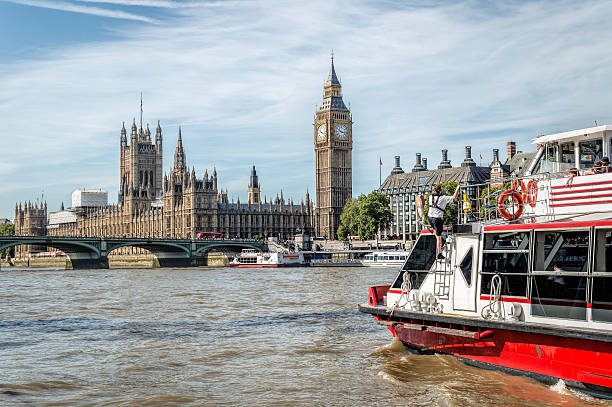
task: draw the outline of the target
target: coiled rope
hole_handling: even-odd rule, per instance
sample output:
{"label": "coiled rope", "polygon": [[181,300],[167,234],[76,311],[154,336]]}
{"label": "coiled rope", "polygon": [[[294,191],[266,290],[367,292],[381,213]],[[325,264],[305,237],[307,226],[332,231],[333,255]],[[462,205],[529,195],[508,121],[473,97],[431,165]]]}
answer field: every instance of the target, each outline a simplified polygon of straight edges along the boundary
{"label": "coiled rope", "polygon": [[[401,290],[401,294],[398,300],[394,304],[390,313],[390,318],[393,314],[394,310],[398,307],[406,307],[404,306],[410,303],[409,294],[412,288],[412,285],[410,279],[410,275],[408,271],[404,271],[402,278]],[[405,302],[403,305],[399,305],[403,298]]]}
{"label": "coiled rope", "polygon": [[[495,274],[491,281],[490,291],[489,302],[481,311],[481,316],[485,319],[502,319],[503,308],[500,299],[502,282],[500,274]],[[489,310],[488,314],[486,316],[484,311]]]}

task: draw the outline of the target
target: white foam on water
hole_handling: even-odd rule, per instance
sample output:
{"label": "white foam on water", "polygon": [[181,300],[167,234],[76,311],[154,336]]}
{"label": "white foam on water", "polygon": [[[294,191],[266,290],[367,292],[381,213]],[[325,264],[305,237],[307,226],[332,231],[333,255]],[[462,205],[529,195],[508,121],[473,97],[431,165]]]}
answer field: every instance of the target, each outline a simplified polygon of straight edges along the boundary
{"label": "white foam on water", "polygon": [[567,387],[565,383],[561,378],[557,383],[549,387],[550,389],[551,390],[559,394],[566,395],[570,394],[570,392]]}
{"label": "white foam on water", "polygon": [[379,371],[377,375],[382,378],[382,379],[390,382],[394,384],[399,385],[403,384],[402,382],[391,375],[383,371]]}

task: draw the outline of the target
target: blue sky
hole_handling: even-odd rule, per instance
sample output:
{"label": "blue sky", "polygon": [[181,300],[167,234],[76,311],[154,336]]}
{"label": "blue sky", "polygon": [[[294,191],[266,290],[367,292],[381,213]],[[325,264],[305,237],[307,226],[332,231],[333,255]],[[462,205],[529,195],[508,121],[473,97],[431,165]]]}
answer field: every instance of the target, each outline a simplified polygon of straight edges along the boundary
{"label": "blue sky", "polygon": [[274,196],[279,192],[298,201],[314,188],[313,113],[322,98],[322,87],[328,73],[330,52],[333,48],[337,70],[354,117],[353,194],[367,193],[378,186],[378,156],[382,156],[384,177],[391,170],[394,155],[401,155],[403,169],[410,170],[417,152],[428,158],[430,168],[440,162],[440,150],[445,147],[454,166],[462,162],[465,145],[472,145],[475,161],[490,162],[493,148],[500,148],[505,159],[505,141],[516,140],[519,150],[532,150],[531,139],[537,135],[612,123],[612,32],[606,28],[612,14],[612,3],[585,1],[502,2],[492,7],[489,2],[287,1],[65,0],[0,0],[0,217],[12,218],[15,201],[37,199],[43,192],[51,210],[57,210],[62,201],[68,203],[74,187],[105,188],[114,202],[118,187],[119,133],[122,122],[138,116],[140,92],[144,93],[144,121],[153,127],[159,119],[164,133],[164,171],[170,168],[180,124],[188,163],[201,176],[216,165],[220,187],[245,201],[251,164],[256,164],[264,195]]}

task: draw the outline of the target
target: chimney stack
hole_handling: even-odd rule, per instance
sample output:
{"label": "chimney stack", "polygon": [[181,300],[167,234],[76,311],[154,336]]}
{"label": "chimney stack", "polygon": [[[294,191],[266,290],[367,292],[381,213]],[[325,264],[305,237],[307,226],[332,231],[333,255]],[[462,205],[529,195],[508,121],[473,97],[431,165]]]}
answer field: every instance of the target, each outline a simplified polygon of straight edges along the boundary
{"label": "chimney stack", "polygon": [[452,166],[449,160],[447,155],[448,151],[447,149],[443,149],[442,152],[442,160],[440,164],[438,165],[438,169],[441,169],[452,168]]}
{"label": "chimney stack", "polygon": [[391,175],[404,173],[404,172],[400,165],[400,156],[395,156],[395,165],[391,172]]}
{"label": "chimney stack", "polygon": [[465,149],[465,158],[461,165],[462,167],[475,166],[476,164],[474,161],[471,156],[471,146],[466,146]]}
{"label": "chimney stack", "polygon": [[427,170],[427,158],[423,158],[422,161],[423,166],[424,170]]}
{"label": "chimney stack", "polygon": [[493,163],[495,163],[499,162],[499,149],[493,149]]}
{"label": "chimney stack", "polygon": [[424,169],[421,159],[421,153],[416,153],[416,163],[412,170],[412,172],[416,172],[423,171]]}
{"label": "chimney stack", "polygon": [[507,146],[508,160],[511,160],[516,153],[516,143],[513,141],[508,141]]}

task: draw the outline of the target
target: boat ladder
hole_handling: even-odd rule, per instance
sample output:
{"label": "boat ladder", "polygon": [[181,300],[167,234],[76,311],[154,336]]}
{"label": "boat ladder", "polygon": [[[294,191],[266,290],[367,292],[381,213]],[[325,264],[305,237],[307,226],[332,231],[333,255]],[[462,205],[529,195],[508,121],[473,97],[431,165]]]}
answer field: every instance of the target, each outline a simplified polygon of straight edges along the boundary
{"label": "boat ladder", "polygon": [[434,276],[434,294],[440,299],[449,299],[451,279],[453,272],[451,266],[452,244],[450,236],[444,244],[442,252],[445,257],[444,259],[437,259],[435,263]]}

